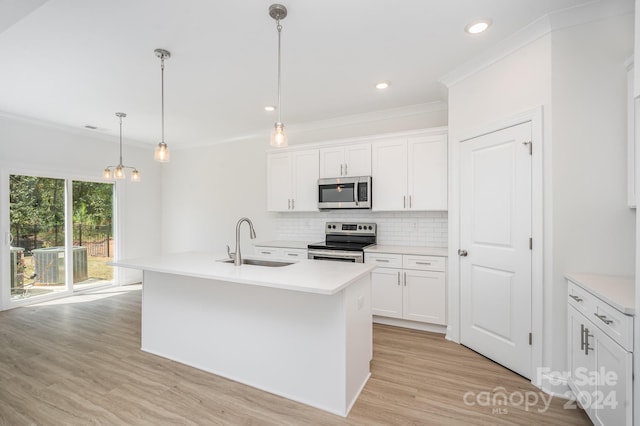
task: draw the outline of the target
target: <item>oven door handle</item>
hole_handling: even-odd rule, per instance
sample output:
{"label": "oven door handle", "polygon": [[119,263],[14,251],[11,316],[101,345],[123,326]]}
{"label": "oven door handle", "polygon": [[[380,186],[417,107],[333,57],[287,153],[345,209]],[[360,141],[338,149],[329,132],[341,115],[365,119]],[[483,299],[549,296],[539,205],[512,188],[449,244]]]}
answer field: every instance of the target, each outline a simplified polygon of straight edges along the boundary
{"label": "oven door handle", "polygon": [[308,255],[309,259],[313,259],[313,256],[317,256],[333,258],[341,258],[354,259],[358,260],[363,258],[363,253],[359,252],[348,251],[334,250],[309,250]]}

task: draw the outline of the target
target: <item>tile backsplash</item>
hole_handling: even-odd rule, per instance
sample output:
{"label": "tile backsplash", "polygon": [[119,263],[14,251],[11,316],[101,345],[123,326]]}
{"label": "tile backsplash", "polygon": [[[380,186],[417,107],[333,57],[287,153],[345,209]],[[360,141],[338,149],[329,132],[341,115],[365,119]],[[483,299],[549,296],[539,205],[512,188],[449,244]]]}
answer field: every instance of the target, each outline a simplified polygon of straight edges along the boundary
{"label": "tile backsplash", "polygon": [[381,245],[396,245],[442,247],[447,247],[447,240],[448,216],[447,212],[380,212],[345,210],[337,210],[333,211],[300,213],[278,213],[276,220],[276,239],[280,240],[316,242],[324,240],[325,236],[324,231],[326,222],[369,222],[376,223],[378,227],[377,242]]}

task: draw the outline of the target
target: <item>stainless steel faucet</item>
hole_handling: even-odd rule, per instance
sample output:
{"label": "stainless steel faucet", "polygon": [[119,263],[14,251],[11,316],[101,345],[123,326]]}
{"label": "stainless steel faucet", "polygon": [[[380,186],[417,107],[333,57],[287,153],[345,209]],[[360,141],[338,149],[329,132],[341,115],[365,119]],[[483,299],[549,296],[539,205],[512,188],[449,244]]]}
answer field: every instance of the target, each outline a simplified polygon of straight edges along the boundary
{"label": "stainless steel faucet", "polygon": [[250,238],[255,240],[256,234],[253,225],[250,219],[243,217],[237,222],[236,229],[236,246],[234,256],[235,254],[234,261],[234,266],[238,266],[242,265],[242,260],[240,244],[240,230],[242,222],[248,222],[250,229]]}

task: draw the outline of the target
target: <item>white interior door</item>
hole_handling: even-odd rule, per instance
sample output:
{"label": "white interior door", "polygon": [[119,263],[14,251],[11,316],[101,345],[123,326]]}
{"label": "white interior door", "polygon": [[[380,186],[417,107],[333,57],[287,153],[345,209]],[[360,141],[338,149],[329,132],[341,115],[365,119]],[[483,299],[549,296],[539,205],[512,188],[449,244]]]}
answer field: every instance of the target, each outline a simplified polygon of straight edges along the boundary
{"label": "white interior door", "polygon": [[460,240],[460,251],[461,343],[526,377],[531,378],[531,349],[529,337],[531,330],[531,164],[530,146],[531,138],[531,123],[527,122],[472,139],[461,143]]}

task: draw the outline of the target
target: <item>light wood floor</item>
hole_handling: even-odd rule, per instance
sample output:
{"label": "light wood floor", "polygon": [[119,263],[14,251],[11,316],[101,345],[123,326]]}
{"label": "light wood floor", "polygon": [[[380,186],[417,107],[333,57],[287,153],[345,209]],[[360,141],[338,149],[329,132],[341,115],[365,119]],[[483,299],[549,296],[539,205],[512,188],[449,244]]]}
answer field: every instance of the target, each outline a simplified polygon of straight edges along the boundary
{"label": "light wood floor", "polygon": [[[161,425],[168,424],[191,425],[430,425],[535,424],[579,425],[591,423],[581,409],[563,409],[564,400],[554,399],[546,412],[541,402],[526,410],[518,395],[528,394],[530,401],[538,391],[524,379],[462,346],[446,341],[441,335],[376,325],[374,329],[374,358],[371,365],[372,376],[350,414],[346,419],[140,351],[140,311],[141,293],[138,287],[125,287],[89,295],[75,296],[51,303],[0,312],[0,425],[81,425],[92,424]],[[516,404],[504,406],[483,403],[482,395],[493,394],[494,390],[512,397]]]}

